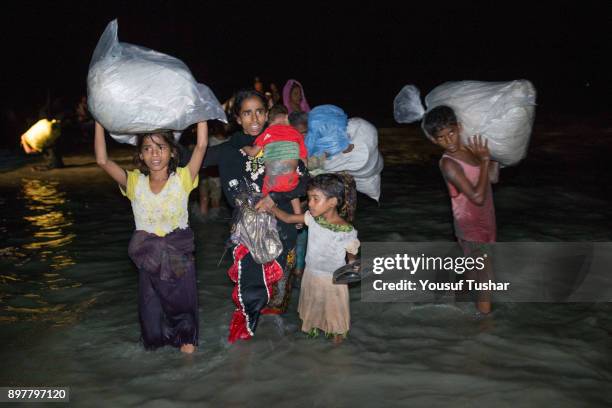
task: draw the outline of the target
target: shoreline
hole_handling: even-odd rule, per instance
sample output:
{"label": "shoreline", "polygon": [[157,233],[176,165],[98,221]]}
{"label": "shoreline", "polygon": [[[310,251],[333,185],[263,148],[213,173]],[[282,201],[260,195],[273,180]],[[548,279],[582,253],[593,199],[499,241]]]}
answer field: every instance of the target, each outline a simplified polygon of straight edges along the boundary
{"label": "shoreline", "polygon": [[[42,154],[26,155],[20,148],[10,149],[0,149],[0,187],[18,184],[21,178],[45,179],[56,180],[69,184],[83,184],[84,178],[75,176],[86,176],[85,183],[110,181],[108,177],[96,164],[93,149],[93,139],[90,145],[79,144],[70,147],[63,157],[66,167],[47,171],[33,171],[32,166],[45,163]],[[535,123],[527,157],[520,164],[507,169],[518,169],[532,164],[542,152],[552,156],[562,156],[564,162],[573,162],[572,165],[593,165],[588,153],[610,150],[607,139],[612,136],[612,126],[597,128],[599,124],[583,123],[561,128],[553,124]],[[405,165],[435,166],[441,154],[441,150],[426,139],[418,124],[377,128],[379,139],[379,149],[384,159],[386,168]],[[133,146],[116,143],[107,135],[109,157],[123,167],[132,168]],[[569,155],[576,152],[580,154]]]}

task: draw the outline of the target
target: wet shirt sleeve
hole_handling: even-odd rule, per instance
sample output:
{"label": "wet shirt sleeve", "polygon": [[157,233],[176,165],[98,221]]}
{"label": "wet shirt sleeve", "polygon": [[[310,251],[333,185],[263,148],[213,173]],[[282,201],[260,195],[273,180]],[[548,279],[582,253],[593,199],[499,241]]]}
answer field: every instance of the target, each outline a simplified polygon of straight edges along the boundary
{"label": "wet shirt sleeve", "polygon": [[191,178],[191,174],[188,168],[184,167],[178,167],[177,170],[177,174],[181,182],[182,187],[187,193],[191,192],[194,188],[198,186],[199,177],[198,175],[193,179]]}
{"label": "wet shirt sleeve", "polygon": [[136,169],[130,171],[126,171],[127,175],[127,180],[125,190],[120,184],[119,188],[122,194],[128,198],[131,202],[134,198],[135,186],[136,186],[138,179],[140,175],[140,171]]}
{"label": "wet shirt sleeve", "polygon": [[309,211],[307,209],[304,214],[304,223],[306,226],[310,226],[314,220],[313,219]]}
{"label": "wet shirt sleeve", "polygon": [[360,247],[360,242],[358,238],[357,237],[357,232],[354,228],[348,235],[346,240],[345,245],[346,252],[351,254],[353,255],[357,255],[359,247]]}

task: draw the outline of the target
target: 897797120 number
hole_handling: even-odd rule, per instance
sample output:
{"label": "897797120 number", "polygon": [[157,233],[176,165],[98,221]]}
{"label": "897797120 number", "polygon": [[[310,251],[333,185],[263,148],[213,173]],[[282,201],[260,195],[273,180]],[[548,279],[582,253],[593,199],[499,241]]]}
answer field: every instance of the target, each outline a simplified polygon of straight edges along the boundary
{"label": "897797120 number", "polygon": [[58,402],[60,401],[69,402],[69,391],[68,387],[54,387],[22,388],[2,387],[0,394],[0,402],[21,401],[27,400],[44,401],[51,401]]}

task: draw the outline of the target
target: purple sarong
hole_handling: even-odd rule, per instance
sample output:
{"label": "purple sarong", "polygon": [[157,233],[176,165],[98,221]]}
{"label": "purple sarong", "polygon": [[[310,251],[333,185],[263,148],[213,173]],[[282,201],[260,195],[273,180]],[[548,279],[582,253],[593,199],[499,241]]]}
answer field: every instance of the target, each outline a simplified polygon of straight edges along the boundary
{"label": "purple sarong", "polygon": [[198,305],[194,253],[194,234],[190,228],[178,229],[163,237],[140,230],[134,232],[129,245],[128,254],[139,270],[139,317],[143,344],[146,349],[153,349],[167,345],[178,347],[184,344],[198,345]]}

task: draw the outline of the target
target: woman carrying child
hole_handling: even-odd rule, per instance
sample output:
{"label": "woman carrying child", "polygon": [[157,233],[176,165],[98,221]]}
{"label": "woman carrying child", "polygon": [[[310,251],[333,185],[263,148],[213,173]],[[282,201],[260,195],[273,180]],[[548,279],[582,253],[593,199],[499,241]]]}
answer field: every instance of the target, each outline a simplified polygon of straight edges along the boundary
{"label": "woman carrying child", "polygon": [[208,142],[208,130],[206,122],[197,123],[197,141],[190,160],[186,167],[178,167],[178,151],[172,132],[155,132],[139,135],[135,157],[136,169],[127,171],[108,158],[103,126],[95,122],[95,153],[97,162],[119,185],[121,192],[131,201],[136,227],[127,251],[139,270],[139,317],[143,344],[146,349],[154,349],[169,344],[186,353],[193,353],[198,343],[198,305],[194,256],[194,235],[188,224],[188,195],[198,184],[198,175]]}
{"label": "woman carrying child", "polygon": [[[233,296],[236,307],[230,326],[229,342],[233,342],[238,339],[249,339],[254,335],[260,315],[264,313],[284,313],[288,305],[291,288],[290,275],[294,265],[295,254],[296,228],[292,225],[282,222],[277,222],[277,229],[284,249],[276,259],[263,265],[255,262],[248,249],[240,245],[233,248],[234,263],[230,269],[230,277],[237,283]],[[229,142],[209,149],[203,167],[218,165],[223,191],[228,202],[232,207],[236,206],[236,198],[244,184],[258,192],[262,192],[265,174],[264,155],[250,156],[241,148],[251,145],[264,129],[268,118],[267,102],[265,96],[254,90],[243,90],[236,93],[233,114],[241,129],[232,135]],[[291,200],[305,195],[307,172],[300,160],[297,169],[300,176],[298,185],[292,190],[287,192],[271,192],[261,200],[258,206],[262,208],[269,208],[276,205],[289,213],[293,211]]]}

